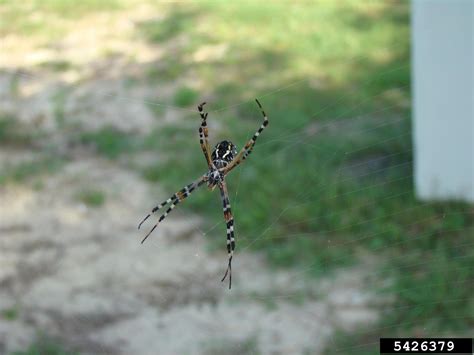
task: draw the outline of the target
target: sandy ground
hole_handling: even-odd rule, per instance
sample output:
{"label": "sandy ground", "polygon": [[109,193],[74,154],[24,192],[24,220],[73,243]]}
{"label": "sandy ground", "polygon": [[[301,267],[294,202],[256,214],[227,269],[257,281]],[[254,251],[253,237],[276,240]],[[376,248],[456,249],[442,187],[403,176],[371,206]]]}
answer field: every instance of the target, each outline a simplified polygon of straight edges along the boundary
{"label": "sandy ground", "polygon": [[[0,319],[0,346],[4,352],[26,347],[39,331],[60,339],[65,344],[86,353],[131,353],[142,354],[205,353],[213,349],[226,354],[228,347],[241,354],[240,347],[251,342],[263,353],[299,353],[306,349],[315,353],[324,346],[336,329],[349,329],[376,321],[377,315],[373,308],[376,300],[364,287],[364,279],[369,273],[368,266],[341,272],[333,278],[311,283],[297,272],[275,272],[255,254],[237,253],[234,265],[234,287],[230,292],[225,284],[220,283],[226,260],[225,252],[210,254],[207,250],[198,217],[179,213],[161,225],[147,243],[141,245],[136,225],[150,201],[149,188],[139,177],[108,162],[94,158],[70,163],[60,175],[50,177],[41,191],[21,186],[0,189],[2,222],[1,229],[0,309],[18,308],[20,317],[14,320]],[[107,202],[100,208],[89,208],[72,198],[83,186],[94,186],[107,192]]]}
{"label": "sandy ground", "polygon": [[[44,335],[56,339],[67,347],[88,354],[239,354],[246,353],[281,354],[318,353],[332,341],[336,330],[349,330],[373,324],[377,319],[376,305],[378,301],[366,287],[366,279],[374,265],[364,264],[318,281],[306,279],[300,271],[274,271],[258,254],[237,251],[233,267],[233,289],[229,291],[226,283],[220,283],[227,259],[223,242],[222,252],[209,253],[200,218],[181,211],[168,218],[144,245],[139,244],[144,231],[137,231],[137,223],[154,203],[161,201],[169,192],[163,191],[159,194],[134,171],[94,155],[77,153],[59,172],[44,179],[41,188],[25,184],[0,186],[0,310],[16,309],[18,314],[12,319],[0,316],[0,354],[26,348],[39,336]],[[67,124],[90,130],[111,124],[125,131],[143,132],[158,121],[144,102],[148,97],[169,96],[174,86],[155,88],[144,85],[127,86],[122,73],[140,75],[140,67],[159,58],[163,51],[138,40],[133,34],[133,23],[149,18],[146,8],[138,7],[132,12],[93,16],[77,26],[55,47],[39,48],[24,38],[8,38],[4,40],[7,56],[2,56],[0,82],[0,103],[2,111],[12,113],[22,122],[52,133],[54,143],[61,144],[61,130],[55,117],[54,93],[66,89],[68,94],[62,108]],[[105,205],[95,208],[88,207],[74,198],[80,191],[91,186],[106,192]],[[69,60],[75,67],[58,74],[35,69],[35,63],[46,60]],[[18,150],[0,153],[0,166],[35,157],[35,152]],[[159,124],[176,119],[176,113],[165,111]],[[100,54],[111,49],[120,55],[105,59]],[[219,226],[212,233],[226,234]],[[133,51],[134,65],[127,59]],[[200,52],[199,61],[207,55]]]}

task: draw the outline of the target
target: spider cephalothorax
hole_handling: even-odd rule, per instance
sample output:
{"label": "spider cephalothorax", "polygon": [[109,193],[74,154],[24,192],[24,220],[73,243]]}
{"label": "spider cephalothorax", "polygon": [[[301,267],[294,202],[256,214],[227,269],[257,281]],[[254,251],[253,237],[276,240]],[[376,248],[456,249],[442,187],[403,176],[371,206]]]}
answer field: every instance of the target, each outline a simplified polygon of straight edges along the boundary
{"label": "spider cephalothorax", "polygon": [[215,147],[212,153],[211,158],[214,164],[218,169],[223,168],[234,159],[237,154],[237,150],[235,145],[229,141],[225,140],[218,143]]}
{"label": "spider cephalothorax", "polygon": [[217,186],[223,181],[224,181],[224,174],[217,169],[212,168],[206,175],[207,179],[207,183],[208,187],[212,190]]}
{"label": "spider cephalothorax", "polygon": [[222,281],[223,281],[229,273],[229,288],[231,288],[232,278],[231,265],[234,249],[235,251],[234,226],[234,221],[225,180],[225,176],[234,168],[246,159],[252,151],[258,137],[268,124],[268,119],[259,101],[256,100],[264,118],[263,122],[253,136],[237,154],[235,145],[228,141],[223,141],[217,144],[211,155],[208,140],[207,118],[208,114],[203,112],[203,107],[205,103],[200,104],[198,108],[201,118],[201,125],[199,129],[200,144],[208,165],[208,172],[193,182],[187,185],[163,202],[155,207],[143,220],[138,227],[154,213],[170,203],[169,207],[141,242],[144,242],[162,220],[164,220],[176,205],[185,199],[196,189],[205,183],[212,189],[219,187],[223,206],[224,218],[226,223],[227,237],[228,266]]}

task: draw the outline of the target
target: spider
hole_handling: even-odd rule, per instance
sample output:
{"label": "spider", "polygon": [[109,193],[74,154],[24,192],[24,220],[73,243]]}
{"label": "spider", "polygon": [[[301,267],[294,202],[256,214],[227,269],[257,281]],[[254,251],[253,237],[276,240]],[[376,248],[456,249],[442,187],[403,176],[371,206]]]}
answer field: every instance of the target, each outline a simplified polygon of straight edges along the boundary
{"label": "spider", "polygon": [[246,159],[252,151],[258,137],[268,124],[268,119],[258,99],[255,100],[260,109],[263,116],[263,122],[253,136],[237,154],[236,146],[231,141],[223,140],[217,144],[211,154],[208,139],[208,129],[206,120],[209,113],[202,111],[206,102],[201,103],[198,108],[201,118],[201,124],[199,128],[200,145],[208,166],[208,172],[193,182],[184,187],[169,198],[152,209],[150,213],[139,223],[138,228],[153,214],[162,208],[170,204],[169,208],[159,217],[158,221],[151,229],[141,242],[142,244],[155,229],[167,216],[175,207],[179,203],[184,200],[197,188],[206,183],[210,190],[214,190],[217,185],[219,187],[223,208],[224,218],[226,223],[227,233],[227,241],[228,263],[227,268],[221,282],[223,282],[229,273],[229,289],[231,289],[232,279],[232,270],[231,266],[233,255],[235,249],[234,226],[234,221],[225,180],[225,176],[233,169]]}

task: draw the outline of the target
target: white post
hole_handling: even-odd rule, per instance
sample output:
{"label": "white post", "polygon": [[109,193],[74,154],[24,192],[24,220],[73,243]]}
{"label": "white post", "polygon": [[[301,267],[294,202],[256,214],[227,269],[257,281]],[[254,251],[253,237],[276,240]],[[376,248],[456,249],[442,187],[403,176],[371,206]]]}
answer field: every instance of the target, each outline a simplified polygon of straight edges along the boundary
{"label": "white post", "polygon": [[474,61],[473,53],[474,49],[473,29],[474,11],[474,0],[412,0],[412,67],[413,89],[415,183],[418,197],[427,200],[461,200],[474,202]]}

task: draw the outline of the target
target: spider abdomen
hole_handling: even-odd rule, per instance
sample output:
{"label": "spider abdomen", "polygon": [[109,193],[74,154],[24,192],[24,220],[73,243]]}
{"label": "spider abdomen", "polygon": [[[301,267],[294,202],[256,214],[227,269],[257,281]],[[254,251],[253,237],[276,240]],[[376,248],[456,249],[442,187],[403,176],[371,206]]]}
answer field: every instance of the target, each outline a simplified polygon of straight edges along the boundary
{"label": "spider abdomen", "polygon": [[232,161],[237,154],[236,146],[230,141],[225,140],[218,143],[215,147],[212,153],[211,158],[214,164],[218,169],[224,167]]}

